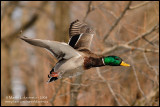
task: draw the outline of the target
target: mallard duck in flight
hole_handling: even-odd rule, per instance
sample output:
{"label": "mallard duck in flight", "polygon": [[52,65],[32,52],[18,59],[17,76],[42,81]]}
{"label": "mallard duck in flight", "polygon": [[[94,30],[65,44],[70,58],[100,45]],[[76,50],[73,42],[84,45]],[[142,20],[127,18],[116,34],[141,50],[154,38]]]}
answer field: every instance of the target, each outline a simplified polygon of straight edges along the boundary
{"label": "mallard duck in flight", "polygon": [[54,41],[37,39],[33,39],[23,36],[19,37],[30,44],[40,47],[45,48],[51,52],[58,60],[58,61],[54,67],[53,67],[48,76],[49,80],[47,81],[50,82],[57,80],[59,78],[70,77],[78,75],[82,73],[82,71],[89,69],[93,67],[99,67],[108,65],[113,66],[130,66],[130,65],[124,62],[120,57],[116,56],[103,56],[97,55],[90,51],[89,48],[91,44],[92,39],[94,35],[94,30],[86,24],[79,21],[79,20],[75,20],[77,21],[72,22],[69,29],[69,33],[70,39],[68,43]]}

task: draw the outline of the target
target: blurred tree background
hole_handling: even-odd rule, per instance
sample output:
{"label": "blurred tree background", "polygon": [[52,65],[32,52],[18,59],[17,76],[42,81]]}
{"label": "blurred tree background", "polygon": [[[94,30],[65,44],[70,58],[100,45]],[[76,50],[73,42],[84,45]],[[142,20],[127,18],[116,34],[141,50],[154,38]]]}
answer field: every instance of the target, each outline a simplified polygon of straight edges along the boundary
{"label": "blurred tree background", "polygon": [[[133,106],[136,105],[159,105],[159,29],[159,1],[135,1],[131,2],[127,1],[1,1],[1,105],[24,105],[49,106],[53,105],[57,106],[70,105],[101,106],[108,105],[106,106],[127,105]],[[95,28],[96,34],[93,39],[91,49],[94,52],[98,54],[109,55],[115,55],[119,56],[132,66],[130,67],[115,67],[107,66],[99,68],[93,68],[86,71],[82,75],[70,79],[60,80],[47,84],[46,82],[48,79],[47,75],[57,61],[49,52],[43,49],[32,46],[17,38],[21,35],[24,35],[28,37],[68,42],[69,38],[68,31],[70,23],[77,19],[83,21]],[[21,99],[16,96],[27,97]],[[42,102],[28,102],[37,100]]]}

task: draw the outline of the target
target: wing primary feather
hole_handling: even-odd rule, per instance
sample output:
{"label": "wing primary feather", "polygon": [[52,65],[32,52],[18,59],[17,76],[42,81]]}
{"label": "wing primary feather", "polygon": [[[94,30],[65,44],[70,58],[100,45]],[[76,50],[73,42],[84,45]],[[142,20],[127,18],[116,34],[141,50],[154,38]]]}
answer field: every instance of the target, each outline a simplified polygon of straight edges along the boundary
{"label": "wing primary feather", "polygon": [[69,30],[69,32],[70,40],[68,44],[75,49],[81,48],[83,47],[84,49],[84,47],[88,49],[89,49],[89,48],[91,44],[92,39],[94,34],[94,29],[85,23],[78,21],[80,20],[75,20],[75,21],[71,23]]}
{"label": "wing primary feather", "polygon": [[75,20],[75,21],[71,23],[69,30],[69,33],[70,37],[77,35],[80,35],[82,33],[80,32],[82,27],[87,25],[85,23],[81,23],[79,20]]}

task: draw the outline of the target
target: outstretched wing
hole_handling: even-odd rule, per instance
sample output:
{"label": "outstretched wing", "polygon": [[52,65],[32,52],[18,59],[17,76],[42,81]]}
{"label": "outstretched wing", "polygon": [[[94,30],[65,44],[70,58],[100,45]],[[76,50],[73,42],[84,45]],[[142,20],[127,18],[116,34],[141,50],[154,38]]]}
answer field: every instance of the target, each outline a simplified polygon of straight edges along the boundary
{"label": "outstretched wing", "polygon": [[89,49],[90,47],[91,42],[94,34],[94,30],[86,24],[79,21],[80,20],[75,20],[77,21],[72,22],[69,29],[69,33],[70,39],[68,44],[74,48],[76,49],[83,48],[81,47]]}
{"label": "outstretched wing", "polygon": [[30,44],[36,46],[40,47],[45,48],[48,50],[59,60],[62,58],[67,59],[69,59],[75,56],[79,55],[79,53],[74,49],[72,47],[65,43],[54,41],[47,40],[35,39],[28,38],[24,36],[21,36],[20,38]]}

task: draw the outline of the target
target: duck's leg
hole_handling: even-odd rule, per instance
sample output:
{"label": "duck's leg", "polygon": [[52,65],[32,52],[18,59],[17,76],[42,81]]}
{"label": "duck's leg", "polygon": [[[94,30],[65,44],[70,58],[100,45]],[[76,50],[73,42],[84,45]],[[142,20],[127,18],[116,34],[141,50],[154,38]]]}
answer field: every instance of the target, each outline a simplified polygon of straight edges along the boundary
{"label": "duck's leg", "polygon": [[53,66],[52,71],[51,69],[49,76],[48,74],[48,78],[50,78],[52,73],[54,72],[54,68]]}
{"label": "duck's leg", "polygon": [[54,81],[58,79],[58,74],[54,71],[54,67],[53,66],[52,71],[51,69],[49,76],[48,74],[49,81],[48,79],[48,83]]}

